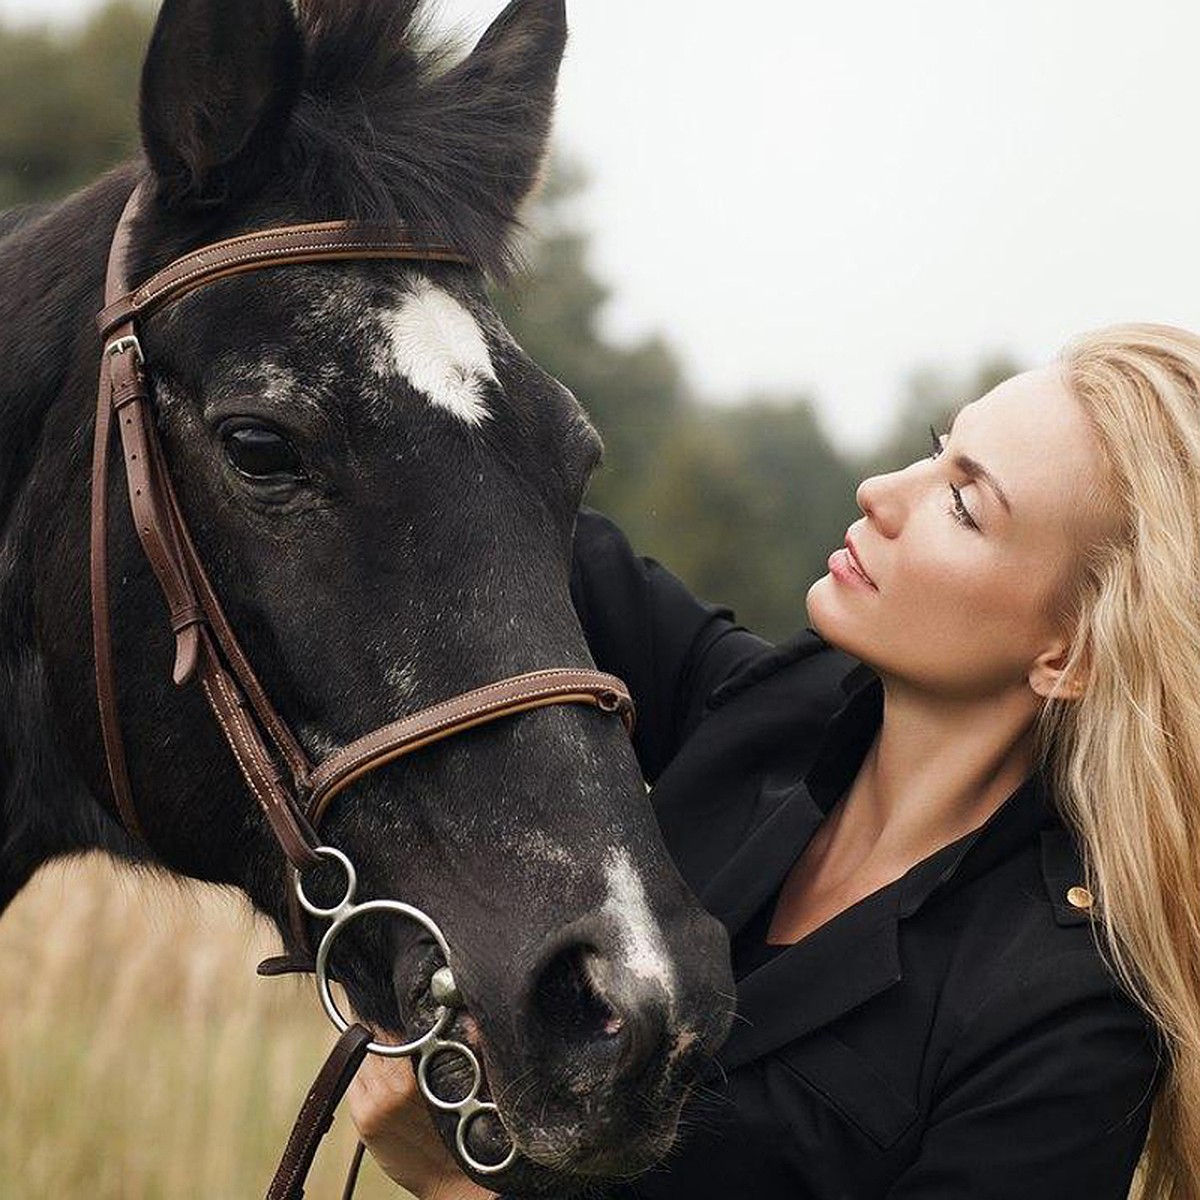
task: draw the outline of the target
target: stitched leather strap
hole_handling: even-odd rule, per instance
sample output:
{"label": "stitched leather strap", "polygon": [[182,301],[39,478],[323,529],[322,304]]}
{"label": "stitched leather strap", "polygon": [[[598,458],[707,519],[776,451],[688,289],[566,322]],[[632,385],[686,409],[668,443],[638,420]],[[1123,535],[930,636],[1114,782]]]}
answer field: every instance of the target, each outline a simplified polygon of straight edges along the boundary
{"label": "stitched leather strap", "polygon": [[118,812],[126,829],[141,841],[146,839],[133,800],[120,726],[113,662],[107,572],[107,511],[108,499],[107,466],[110,447],[112,418],[111,381],[106,360],[101,369],[93,451],[90,539],[90,579],[95,677],[98,707],[111,787]]}
{"label": "stitched leather strap", "polygon": [[336,1109],[367,1054],[372,1035],[364,1026],[357,1024],[350,1026],[340,1038],[310,1088],[288,1141],[282,1159],[266,1195],[266,1200],[301,1200],[304,1194],[304,1185],[321,1141],[331,1127]]}
{"label": "stitched leather strap", "polygon": [[308,780],[309,796],[307,810],[311,823],[316,827],[331,801],[355,780],[387,763],[463,731],[513,715],[546,706],[571,703],[589,704],[621,717],[632,731],[633,703],[623,682],[612,675],[586,670],[545,670],[504,680],[461,695],[401,719],[364,736],[323,761]]}
{"label": "stitched leather strap", "polygon": [[116,328],[179,299],[191,291],[215,281],[282,263],[302,264],[355,259],[405,259],[470,265],[472,258],[450,246],[418,241],[406,230],[355,222],[336,221],[287,227],[247,234],[210,245],[174,261],[137,289],[109,295],[97,321],[102,337],[108,338]]}
{"label": "stitched leather strap", "polygon": [[160,458],[159,471],[166,484],[166,489],[182,555],[208,624],[246,698],[288,766],[294,780],[306,778],[312,769],[312,764],[286,723],[271,704],[242,649],[239,641],[218,599],[193,542],[165,465]]}

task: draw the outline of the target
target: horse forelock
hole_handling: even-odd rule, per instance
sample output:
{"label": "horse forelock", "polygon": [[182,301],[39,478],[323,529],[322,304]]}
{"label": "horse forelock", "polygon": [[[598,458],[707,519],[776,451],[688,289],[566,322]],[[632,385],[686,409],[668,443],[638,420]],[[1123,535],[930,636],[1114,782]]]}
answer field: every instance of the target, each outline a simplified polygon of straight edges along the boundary
{"label": "horse forelock", "polygon": [[542,158],[552,103],[526,80],[516,81],[501,93],[488,72],[472,68],[458,39],[431,31],[432,5],[416,0],[299,0],[297,11],[306,50],[304,82],[282,155],[290,191],[305,198],[312,211],[343,218],[406,224],[428,237],[451,242],[472,256],[483,270],[502,281],[521,268],[518,211]]}
{"label": "horse forelock", "polygon": [[368,90],[411,87],[453,52],[451,43],[433,37],[428,22],[429,5],[422,0],[292,0],[307,52],[306,88],[313,95],[337,96],[356,86]]}

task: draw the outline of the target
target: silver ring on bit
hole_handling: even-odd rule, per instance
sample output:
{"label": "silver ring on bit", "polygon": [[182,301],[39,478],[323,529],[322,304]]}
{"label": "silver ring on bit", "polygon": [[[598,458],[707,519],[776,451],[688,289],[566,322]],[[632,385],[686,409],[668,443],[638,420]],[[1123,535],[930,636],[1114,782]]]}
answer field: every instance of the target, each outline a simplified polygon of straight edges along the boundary
{"label": "silver ring on bit", "polygon": [[[497,1105],[477,1099],[483,1084],[483,1070],[475,1053],[462,1042],[444,1040],[440,1035],[454,1016],[451,1008],[441,1005],[433,1026],[419,1037],[399,1046],[373,1041],[368,1044],[367,1051],[385,1058],[418,1057],[416,1076],[421,1093],[429,1103],[441,1111],[458,1116],[455,1145],[463,1164],[479,1175],[494,1175],[508,1169],[518,1157],[517,1147],[510,1142],[510,1151],[500,1163],[486,1164],[478,1161],[467,1148],[466,1137],[470,1126],[482,1115],[493,1115],[503,1129]],[[316,849],[315,854],[340,864],[346,877],[346,889],[338,906],[327,908],[313,904],[305,893],[300,872],[294,872],[294,884],[301,907],[312,916],[333,922],[322,937],[316,956],[315,973],[322,1006],[337,1030],[343,1033],[350,1027],[332,995],[328,967],[333,944],[344,929],[358,917],[373,913],[388,913],[416,922],[434,939],[445,961],[449,962],[449,949],[442,931],[428,915],[412,906],[393,900],[375,900],[360,905],[353,902],[357,886],[357,875],[349,858],[336,848],[325,846]],[[429,1063],[440,1053],[451,1053],[465,1058],[472,1071],[472,1083],[465,1097],[451,1103],[437,1096],[428,1081]]]}

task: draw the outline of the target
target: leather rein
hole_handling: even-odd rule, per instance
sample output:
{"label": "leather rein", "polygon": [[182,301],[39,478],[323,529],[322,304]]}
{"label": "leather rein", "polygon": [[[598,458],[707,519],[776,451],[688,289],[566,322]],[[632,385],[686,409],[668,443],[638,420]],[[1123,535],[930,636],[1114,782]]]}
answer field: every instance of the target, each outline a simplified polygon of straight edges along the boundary
{"label": "leather rein", "polygon": [[[130,781],[119,715],[111,630],[108,576],[108,472],[113,423],[117,426],[130,506],[138,538],[163,594],[175,640],[173,680],[177,686],[198,682],[239,768],[292,871],[287,895],[293,946],[287,956],[262,964],[262,974],[315,970],[322,1004],[343,1035],[310,1091],[266,1200],[299,1200],[316,1150],[340,1099],[367,1053],[418,1057],[418,1078],[427,1100],[459,1117],[457,1147],[463,1160],[477,1172],[490,1174],[507,1168],[516,1156],[515,1147],[501,1164],[481,1164],[470,1155],[466,1139],[470,1124],[483,1112],[498,1118],[494,1105],[479,1099],[483,1070],[469,1047],[441,1038],[461,1002],[448,965],[435,974],[432,991],[439,1012],[431,1030],[401,1047],[371,1041],[371,1032],[342,1018],[329,989],[329,954],[333,941],[360,914],[381,910],[419,924],[448,960],[450,950],[434,921],[419,910],[390,899],[355,903],[355,867],[341,851],[322,844],[316,830],[331,801],[358,779],[385,764],[481,725],[554,704],[586,704],[618,716],[631,731],[634,707],[623,681],[602,672],[575,669],[543,670],[495,682],[399,718],[314,763],[271,702],[232,629],[198,553],[177,499],[157,432],[151,397],[151,373],[138,336],[139,323],[198,289],[235,275],[294,264],[381,259],[473,265],[470,257],[452,247],[415,240],[405,229],[345,221],[282,227],[218,242],[179,258],[135,289],[127,276],[134,224],[148,204],[148,183],[138,185],[122,213],[109,252],[104,307],[97,319],[102,345],[91,483],[91,598],[97,698],[112,794],[121,820],[131,835],[148,844]],[[466,1099],[444,1102],[429,1088],[425,1069],[432,1056],[448,1050],[466,1057],[475,1082]],[[322,861],[337,863],[345,877],[345,896],[334,908],[316,907],[305,894],[301,876]],[[314,957],[302,912],[331,922]],[[361,1154],[360,1147],[345,1194],[349,1197]]]}

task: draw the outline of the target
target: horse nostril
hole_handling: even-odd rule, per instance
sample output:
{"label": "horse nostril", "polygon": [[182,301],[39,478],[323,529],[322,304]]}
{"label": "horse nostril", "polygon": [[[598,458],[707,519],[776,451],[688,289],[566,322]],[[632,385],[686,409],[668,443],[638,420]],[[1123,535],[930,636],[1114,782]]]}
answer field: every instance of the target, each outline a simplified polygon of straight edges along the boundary
{"label": "horse nostril", "polygon": [[661,995],[642,986],[641,982],[591,945],[580,943],[562,949],[549,960],[537,980],[531,997],[534,1034],[543,1044],[568,1060],[597,1065],[595,1055],[599,1051],[613,1076],[629,1084],[665,1061],[668,1019]]}
{"label": "horse nostril", "polygon": [[569,946],[556,954],[545,967],[536,984],[533,995],[533,1005],[536,1019],[559,1040],[575,1044],[583,1044],[619,1035],[624,1025],[623,1019],[606,997],[605,988],[608,971],[606,962],[593,948],[583,945]]}

